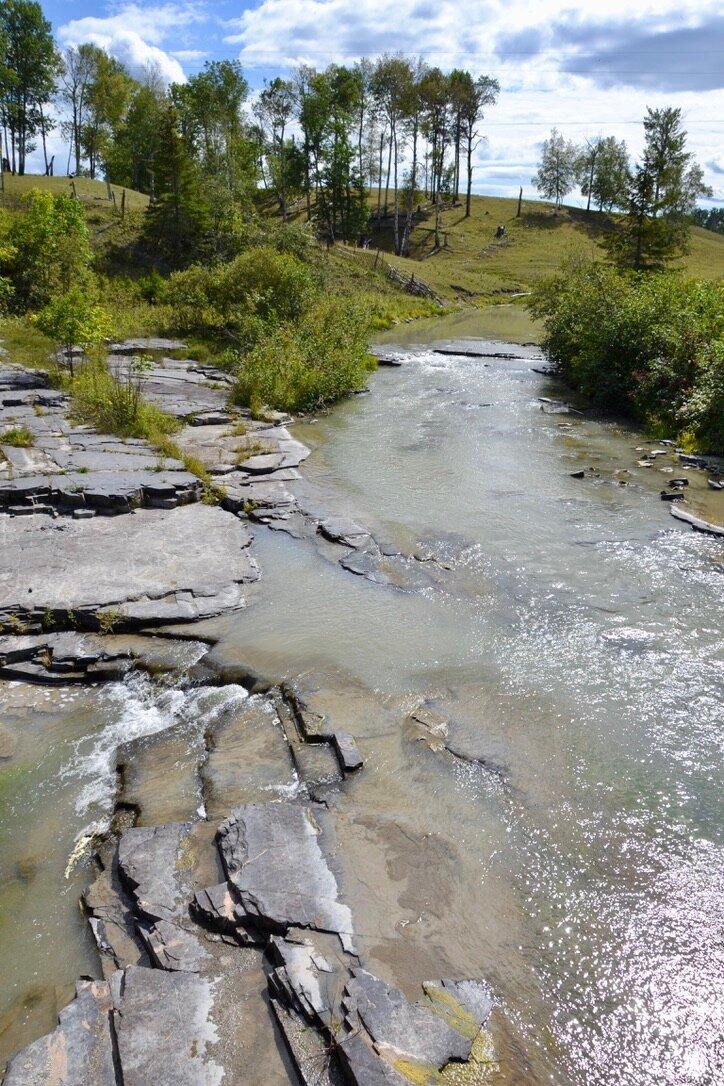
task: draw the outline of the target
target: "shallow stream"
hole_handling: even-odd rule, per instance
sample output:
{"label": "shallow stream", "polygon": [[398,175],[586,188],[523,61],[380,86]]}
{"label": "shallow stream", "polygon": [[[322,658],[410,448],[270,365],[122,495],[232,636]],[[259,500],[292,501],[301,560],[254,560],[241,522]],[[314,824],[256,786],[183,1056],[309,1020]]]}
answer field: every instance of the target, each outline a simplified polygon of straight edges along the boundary
{"label": "shallow stream", "polygon": [[[486,976],[501,999],[496,1028],[500,1083],[623,1086],[712,1084],[723,1076],[722,724],[724,719],[723,542],[676,524],[658,493],[671,474],[671,456],[644,470],[636,462],[650,445],[633,429],[578,414],[552,413],[538,397],[566,398],[559,385],[537,373],[537,352],[506,359],[506,346],[468,340],[450,346],[491,355],[479,358],[405,345],[406,365],[377,372],[367,393],[294,430],[313,450],[303,475],[333,509],[370,528],[385,550],[413,553],[414,576],[404,589],[372,584],[329,561],[310,544],[258,527],[254,550],[263,575],[246,612],[205,624],[220,639],[215,656],[279,678],[309,671],[361,700],[356,736],[368,766],[346,789],[336,808],[346,892],[369,918],[359,940],[376,970],[413,991],[423,979],[448,975]],[[4,773],[0,937],[2,1055],[53,1024],[54,991],[95,966],[75,903],[85,875],[82,862],[65,870],[79,832],[108,816],[113,788],[112,747],[132,735],[187,719],[190,741],[230,691],[159,692],[146,680],[97,692],[29,692],[18,686],[0,692],[1,717],[24,722],[20,746]],[[452,723],[448,747],[423,741],[406,716],[422,700]],[[691,502],[712,518],[724,516],[700,471],[689,475]]]}

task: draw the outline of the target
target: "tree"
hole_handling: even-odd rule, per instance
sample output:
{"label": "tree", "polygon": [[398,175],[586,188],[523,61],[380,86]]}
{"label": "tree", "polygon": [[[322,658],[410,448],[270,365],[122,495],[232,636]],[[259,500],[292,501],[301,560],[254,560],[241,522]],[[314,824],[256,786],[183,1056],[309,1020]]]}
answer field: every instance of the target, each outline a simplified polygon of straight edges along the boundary
{"label": "tree", "polygon": [[54,91],[59,61],[53,42],[51,24],[45,19],[40,5],[32,0],[3,0],[0,4],[0,43],[3,48],[0,64],[0,99],[7,156],[13,172],[25,173],[26,157],[34,148],[33,138],[40,128],[43,106],[47,105]]}
{"label": "tree", "polygon": [[88,50],[90,76],[85,95],[85,115],[81,119],[79,130],[82,152],[87,159],[90,177],[95,178],[98,168],[103,164],[107,150],[114,133],[119,127],[126,113],[133,91],[135,83],[122,64],[93,45],[80,47]]}
{"label": "tree", "polygon": [[155,194],[146,212],[146,238],[163,258],[173,266],[185,265],[202,255],[209,223],[208,207],[204,199],[197,166],[181,133],[179,117],[176,108],[169,101],[160,115],[158,142],[154,155]]}
{"label": "tree", "polygon": [[630,179],[630,165],[628,152],[625,141],[617,141],[615,137],[607,137],[598,140],[592,179],[588,176],[582,186],[582,194],[589,197],[589,208],[592,197],[596,202],[599,211],[625,207]]}
{"label": "tree", "polygon": [[573,188],[576,177],[576,166],[579,159],[579,153],[575,144],[566,140],[558,130],[554,127],[549,138],[543,142],[541,160],[537,173],[532,179],[532,183],[545,198],[554,200],[556,209],[560,208],[563,199]]}
{"label": "tree", "polygon": [[498,81],[487,76],[481,76],[474,82],[468,73],[464,73],[464,78],[461,84],[461,115],[462,129],[466,147],[467,171],[466,206],[465,217],[470,217],[471,211],[472,176],[473,172],[472,155],[479,142],[478,125],[483,116],[484,107],[495,103],[500,89]]}
{"label": "tree", "polygon": [[77,285],[72,285],[65,293],[57,295],[37,314],[35,321],[41,332],[59,344],[68,363],[72,379],[74,375],[74,347],[86,350],[90,347],[99,344],[111,333],[111,321],[106,311],[89,297],[87,290]]}
{"label": "tree", "polygon": [[57,294],[61,294],[74,284],[84,287],[91,278],[92,252],[83,207],[64,193],[53,196],[50,192],[35,189],[26,195],[24,212],[14,217],[7,236],[8,245],[2,256],[2,272],[10,278],[14,287],[16,308],[21,311],[43,307]]}
{"label": "tree", "polygon": [[278,195],[280,212],[285,222],[287,217],[287,196],[285,150],[285,132],[293,113],[295,104],[295,89],[292,82],[277,77],[265,85],[255,106],[255,113],[268,141],[268,149],[267,158]]}
{"label": "tree", "polygon": [[702,171],[686,150],[686,135],[681,126],[681,113],[679,109],[666,108],[658,110],[648,110],[644,121],[645,147],[642,159],[632,174],[628,192],[626,217],[619,231],[610,234],[604,240],[604,244],[619,267],[643,271],[661,270],[669,262],[686,253],[692,213],[699,195],[710,194],[711,190],[704,184]]}
{"label": "tree", "polygon": [[390,141],[385,206],[386,207],[390,175],[389,162],[394,162],[393,190],[394,194],[394,208],[393,229],[395,253],[400,252],[399,212],[399,188],[398,183],[400,158],[404,145],[404,133],[403,126],[407,104],[410,98],[410,88],[413,78],[411,63],[403,56],[386,54],[377,62],[372,78],[373,92],[389,127]]}
{"label": "tree", "polygon": [[130,187],[147,194],[154,194],[154,161],[160,141],[166,104],[164,89],[151,77],[134,86],[125,116],[113,133],[113,137],[104,152],[104,167],[108,180],[116,184]]}

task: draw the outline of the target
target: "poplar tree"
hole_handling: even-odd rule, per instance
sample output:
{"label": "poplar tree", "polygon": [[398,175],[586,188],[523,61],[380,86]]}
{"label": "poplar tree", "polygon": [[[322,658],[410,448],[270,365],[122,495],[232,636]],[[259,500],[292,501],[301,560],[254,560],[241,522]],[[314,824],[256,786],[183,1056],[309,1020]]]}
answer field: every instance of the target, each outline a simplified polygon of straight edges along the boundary
{"label": "poplar tree", "polygon": [[12,171],[24,175],[27,156],[35,149],[34,136],[43,128],[43,108],[50,100],[55,88],[55,80],[59,67],[59,58],[53,42],[51,24],[44,17],[41,6],[33,0],[2,0],[0,5],[0,105],[5,142],[4,155],[8,158]]}

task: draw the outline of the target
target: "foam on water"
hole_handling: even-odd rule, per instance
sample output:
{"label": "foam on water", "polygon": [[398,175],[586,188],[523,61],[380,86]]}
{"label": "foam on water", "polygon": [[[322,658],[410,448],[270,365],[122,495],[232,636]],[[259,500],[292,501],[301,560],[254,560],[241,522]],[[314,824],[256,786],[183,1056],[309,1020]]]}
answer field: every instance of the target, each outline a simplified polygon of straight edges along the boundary
{"label": "foam on water", "polygon": [[115,760],[117,748],[130,741],[161,732],[173,726],[187,723],[194,736],[203,735],[206,727],[222,713],[235,707],[248,698],[248,692],[241,686],[234,684],[217,687],[168,686],[155,682],[143,673],[133,672],[121,682],[113,683],[102,689],[99,695],[100,712],[105,722],[97,732],[78,741],[71,757],[62,768],[63,777],[74,777],[81,783],[75,804],[78,815],[94,814],[93,822],[81,832],[89,833],[105,825],[112,808],[115,792]]}

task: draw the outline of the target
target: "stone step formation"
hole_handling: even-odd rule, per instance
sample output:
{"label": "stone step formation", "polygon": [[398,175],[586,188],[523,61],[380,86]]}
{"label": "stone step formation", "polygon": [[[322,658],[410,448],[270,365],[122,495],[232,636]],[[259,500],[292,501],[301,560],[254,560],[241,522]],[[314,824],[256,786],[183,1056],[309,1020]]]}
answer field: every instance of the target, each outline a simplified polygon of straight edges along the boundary
{"label": "stone step formation", "polygon": [[[353,739],[342,736],[297,683],[248,698],[215,723],[200,749],[186,753],[192,764],[179,766],[179,737],[173,730],[137,740],[119,752],[119,764],[136,766],[134,776],[121,771],[115,829],[98,847],[98,876],[84,894],[83,907],[98,949],[103,979],[80,978],[74,1000],[61,1012],[56,1030],[17,1053],[6,1068],[5,1086],[32,1086],[56,1081],[71,1086],[139,1086],[303,1083],[311,1086],[437,1083],[445,1067],[458,1067],[463,1081],[479,1081],[479,1043],[493,1007],[493,995],[481,979],[427,981],[414,1001],[368,969],[355,924],[365,925],[344,900],[338,874],[333,791],[343,788],[349,774],[365,770]],[[321,780],[298,757],[299,746],[330,750],[338,760],[335,780]],[[154,800],[160,774],[171,765],[187,786],[171,790],[165,811]],[[221,818],[224,801],[233,804]]]}

